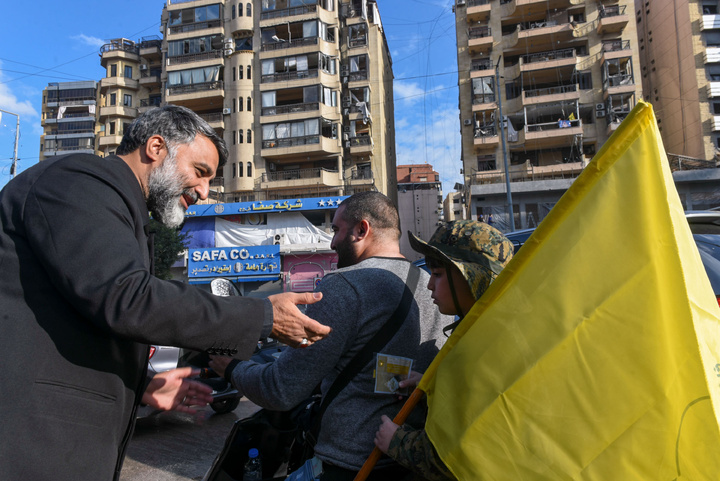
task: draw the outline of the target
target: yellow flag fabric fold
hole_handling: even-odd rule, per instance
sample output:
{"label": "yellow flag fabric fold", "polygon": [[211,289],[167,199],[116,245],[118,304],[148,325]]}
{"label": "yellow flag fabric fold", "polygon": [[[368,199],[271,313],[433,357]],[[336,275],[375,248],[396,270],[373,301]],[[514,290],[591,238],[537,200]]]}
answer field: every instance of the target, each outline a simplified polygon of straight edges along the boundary
{"label": "yellow flag fabric fold", "polygon": [[664,153],[651,105],[640,102],[454,332],[418,386],[428,394],[429,413],[426,431],[444,462],[459,479],[508,480],[706,480],[720,480],[720,312],[691,235]]}

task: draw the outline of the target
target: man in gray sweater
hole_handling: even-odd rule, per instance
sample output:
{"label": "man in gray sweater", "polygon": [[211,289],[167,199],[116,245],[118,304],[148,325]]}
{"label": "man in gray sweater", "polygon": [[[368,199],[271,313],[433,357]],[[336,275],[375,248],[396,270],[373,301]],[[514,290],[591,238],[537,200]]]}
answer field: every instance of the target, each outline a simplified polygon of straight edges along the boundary
{"label": "man in gray sweater", "polygon": [[[336,211],[333,221],[334,236],[331,246],[338,254],[338,269],[324,277],[317,290],[323,293],[323,300],[307,307],[307,315],[331,327],[332,331],[324,341],[302,349],[288,349],[272,364],[258,364],[251,362],[234,363],[228,367],[229,360],[215,359],[210,365],[222,375],[227,368],[232,372],[225,374],[247,398],[262,407],[275,410],[289,410],[308,397],[319,383],[324,397],[336,377],[348,363],[389,319],[398,306],[411,268],[416,269],[399,251],[400,227],[397,209],[387,197],[377,192],[363,192],[346,199]],[[402,406],[397,395],[375,392],[374,357],[330,404],[323,417],[314,454],[324,463],[321,481],[352,480],[374,447],[374,434],[378,417],[384,414],[393,419]],[[412,370],[424,372],[444,343],[442,328],[452,322],[451,317],[441,315],[434,306],[430,291],[425,288],[429,278],[427,272],[421,271],[409,313],[397,332],[381,351],[385,354],[414,359]],[[404,469],[388,458],[382,458],[368,480],[394,480],[404,477]],[[422,426],[423,409],[416,409],[415,422]]]}

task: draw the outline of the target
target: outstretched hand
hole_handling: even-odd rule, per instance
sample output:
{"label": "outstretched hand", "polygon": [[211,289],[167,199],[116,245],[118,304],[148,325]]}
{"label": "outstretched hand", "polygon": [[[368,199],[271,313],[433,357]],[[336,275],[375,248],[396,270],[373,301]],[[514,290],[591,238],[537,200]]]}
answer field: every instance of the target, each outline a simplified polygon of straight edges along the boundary
{"label": "outstretched hand", "polygon": [[213,401],[211,388],[203,383],[186,379],[200,374],[200,370],[189,367],[183,367],[156,374],[151,380],[142,397],[142,403],[161,410],[173,410],[193,414],[197,411],[192,406],[203,406]]}
{"label": "outstretched hand", "polygon": [[322,293],[296,293],[288,292],[267,297],[273,305],[273,328],[270,336],[292,347],[306,347],[326,337],[331,331],[330,327],[321,324],[305,315],[298,309],[297,304],[312,304],[322,299]]}

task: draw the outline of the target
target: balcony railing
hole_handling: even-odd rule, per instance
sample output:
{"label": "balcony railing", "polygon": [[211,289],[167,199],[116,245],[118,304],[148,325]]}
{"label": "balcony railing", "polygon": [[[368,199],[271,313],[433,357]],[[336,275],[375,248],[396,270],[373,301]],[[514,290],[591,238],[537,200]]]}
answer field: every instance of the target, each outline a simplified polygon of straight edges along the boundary
{"label": "balcony railing", "polygon": [[223,50],[213,50],[213,51],[172,57],[168,57],[168,65],[176,65],[188,63],[214,59],[218,59],[223,57]]}
{"label": "balcony railing", "polygon": [[373,173],[371,169],[367,169],[353,169],[351,172],[351,180],[369,180],[373,179]]}
{"label": "balcony railing", "polygon": [[577,92],[577,84],[570,85],[566,85],[538,89],[526,90],[524,92],[526,98],[560,94],[564,93],[573,92]]}
{"label": "balcony railing", "polygon": [[147,98],[145,99],[140,99],[140,107],[149,107],[160,106],[161,104],[161,98]]}
{"label": "balcony railing", "polygon": [[537,20],[539,21],[523,22],[519,23],[521,31],[557,26],[558,22],[555,20]]}
{"label": "balcony railing", "polygon": [[351,146],[351,147],[364,146],[368,146],[372,145],[372,138],[369,136],[356,136],[358,137],[354,137],[350,138]]}
{"label": "balcony railing", "polygon": [[467,7],[472,7],[486,5],[490,3],[490,0],[469,0],[467,4],[469,6]]}
{"label": "balcony railing", "polygon": [[303,46],[316,45],[318,44],[318,37],[309,37],[305,38],[294,39],[289,41],[283,41],[263,44],[260,51],[271,51]]}
{"label": "balcony railing", "polygon": [[85,150],[94,151],[94,145],[90,145],[88,146],[53,146],[45,148],[45,152],[50,151],[60,152],[67,151],[76,151]]}
{"label": "balcony railing", "polygon": [[602,48],[603,52],[607,52],[625,50],[630,49],[630,40],[614,40],[612,41],[603,41]]}
{"label": "balcony railing", "polygon": [[210,112],[212,113],[209,113],[197,114],[208,123],[219,122],[223,120],[223,116],[222,112]]}
{"label": "balcony railing", "polygon": [[213,82],[208,82],[195,84],[172,86],[168,89],[170,95],[176,95],[211,90],[221,90],[223,87],[223,81],[215,81]]}
{"label": "balcony railing", "polygon": [[480,139],[481,138],[492,137],[497,136],[497,129],[494,123],[489,125],[482,125],[474,129],[474,138]]}
{"label": "balcony railing", "polygon": [[94,128],[86,128],[82,129],[53,129],[46,133],[49,135],[56,135],[79,134],[94,134]]}
{"label": "balcony railing", "polygon": [[626,85],[633,85],[634,83],[633,75],[629,74],[621,74],[617,75],[613,75],[604,80],[603,86],[605,90],[609,87],[616,87]]}
{"label": "balcony railing", "polygon": [[486,26],[481,27],[473,27],[468,29],[468,37],[471,39],[488,37],[492,36],[491,28]]}
{"label": "balcony railing", "polygon": [[473,96],[473,105],[476,105],[490,103],[497,101],[494,93],[491,93],[487,94],[477,94]]}
{"label": "balcony railing", "polygon": [[[95,115],[87,111],[85,112],[69,113],[67,112],[62,115],[61,119],[76,118],[94,118]],[[57,120],[57,113],[53,113],[52,115],[47,117],[46,120]]]}
{"label": "balcony railing", "polygon": [[302,15],[315,12],[317,9],[317,5],[304,5],[300,7],[294,7],[285,9],[273,10],[266,11],[261,13],[261,20],[265,20],[285,17]]}
{"label": "balcony railing", "polygon": [[491,59],[474,59],[472,62],[471,69],[475,71],[485,70],[489,70],[493,69],[493,65]]}
{"label": "balcony railing", "polygon": [[317,68],[313,69],[293,71],[262,75],[261,79],[261,83],[267,83],[285,81],[297,80],[309,78],[314,78],[318,77],[319,70]]}
{"label": "balcony railing", "polygon": [[322,172],[325,172],[337,174],[339,172],[323,168],[312,168],[308,169],[297,169],[273,172],[264,172],[262,175],[262,182],[272,182],[319,178],[322,176]]}
{"label": "balcony railing", "polygon": [[200,30],[214,28],[219,28],[221,25],[221,20],[217,19],[216,20],[212,20],[181,25],[177,26],[170,26],[170,33],[172,34],[185,33]]}
{"label": "balcony railing", "polygon": [[150,36],[148,37],[143,37],[142,41],[138,44],[140,49],[156,48],[162,48],[162,40],[157,36]]}
{"label": "balcony railing", "polygon": [[357,71],[349,73],[349,80],[352,81],[366,80],[369,78],[369,74],[368,70],[360,70],[362,71]]}
{"label": "balcony railing", "polygon": [[113,51],[124,51],[135,54],[139,54],[139,48],[137,45],[126,42],[120,43],[112,43],[103,45],[100,50],[101,54]]}
{"label": "balcony railing", "polygon": [[557,60],[571,58],[575,56],[575,49],[571,48],[558,50],[542,52],[531,54],[521,56],[522,62],[526,64],[538,62],[544,62]]}
{"label": "balcony railing", "polygon": [[348,44],[349,47],[352,48],[356,47],[365,46],[368,44],[367,40],[367,36],[361,36],[363,37],[349,39]]}
{"label": "balcony railing", "polygon": [[266,116],[294,113],[312,111],[319,109],[319,102],[311,102],[309,103],[303,103],[280,106],[264,107],[263,106],[261,115]]}
{"label": "balcony railing", "polygon": [[599,17],[602,18],[614,17],[615,16],[624,15],[626,7],[625,5],[602,6],[602,4],[599,8]]}
{"label": "balcony railing", "polygon": [[281,148],[298,146],[303,145],[320,144],[320,135],[309,135],[311,136],[306,136],[285,138],[269,140],[263,140],[262,145],[262,149],[275,148]]}
{"label": "balcony railing", "polygon": [[139,73],[141,74],[141,78],[147,78],[155,76],[160,77],[163,70],[159,69],[152,69],[150,70],[143,70]]}
{"label": "balcony railing", "polygon": [[559,120],[559,121],[525,125],[526,132],[539,132],[555,130],[566,128],[578,127],[581,125],[579,119],[574,120]]}

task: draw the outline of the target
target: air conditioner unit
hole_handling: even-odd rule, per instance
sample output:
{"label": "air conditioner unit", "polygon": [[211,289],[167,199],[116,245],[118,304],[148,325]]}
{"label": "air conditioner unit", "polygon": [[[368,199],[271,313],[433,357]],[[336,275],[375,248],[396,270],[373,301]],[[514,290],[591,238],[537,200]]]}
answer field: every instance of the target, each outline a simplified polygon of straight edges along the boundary
{"label": "air conditioner unit", "polygon": [[341,75],[344,76],[348,76],[349,74],[349,69],[347,67],[343,66],[341,69]]}
{"label": "air conditioner unit", "polygon": [[465,0],[457,0],[457,5],[460,6],[465,5]]}
{"label": "air conditioner unit", "polygon": [[352,105],[350,100],[343,100],[343,105],[341,105],[345,108],[350,108],[351,106]]}
{"label": "air conditioner unit", "polygon": [[144,64],[140,64],[139,66],[139,70],[142,71],[144,71],[148,69],[148,66]]}
{"label": "air conditioner unit", "polygon": [[604,110],[605,110],[605,104],[603,103],[596,103],[595,109],[597,110],[595,111]]}
{"label": "air conditioner unit", "polygon": [[231,49],[224,49],[224,55],[227,57],[231,56],[234,52],[234,49],[230,48]]}
{"label": "air conditioner unit", "polygon": [[285,234],[276,234],[274,237],[273,245],[278,245],[285,244]]}
{"label": "air conditioner unit", "polygon": [[466,119],[463,121],[463,125],[466,126],[471,126],[472,124],[472,120],[470,119]]}
{"label": "air conditioner unit", "polygon": [[229,114],[231,114],[231,108],[223,108],[223,109],[222,113],[226,115]]}
{"label": "air conditioner unit", "polygon": [[350,126],[343,126],[343,132],[350,132]]}
{"label": "air conditioner unit", "polygon": [[343,76],[342,79],[342,83],[346,84],[347,82],[348,84],[348,78],[347,76]]}
{"label": "air conditioner unit", "polygon": [[602,110],[596,110],[596,118],[603,118],[606,116],[606,112],[603,108]]}

